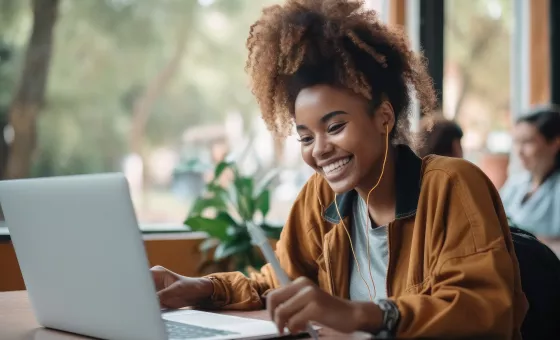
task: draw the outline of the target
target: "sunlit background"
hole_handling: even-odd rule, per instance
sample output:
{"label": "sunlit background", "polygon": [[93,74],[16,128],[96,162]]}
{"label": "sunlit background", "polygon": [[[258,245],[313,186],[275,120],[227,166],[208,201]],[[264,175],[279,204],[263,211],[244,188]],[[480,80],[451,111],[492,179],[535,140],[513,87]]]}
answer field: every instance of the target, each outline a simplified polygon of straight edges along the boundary
{"label": "sunlit background", "polygon": [[[259,177],[277,167],[281,173],[272,186],[270,219],[283,222],[298,191],[311,173],[301,161],[298,144],[292,136],[284,142],[272,139],[261,120],[255,101],[247,87],[248,80],[244,70],[246,54],[245,41],[249,27],[258,17],[263,6],[277,2],[270,0],[160,0],[81,0],[77,1],[61,1],[56,27],[45,105],[37,118],[38,130],[37,150],[33,157],[31,176],[46,176],[124,171],[129,180],[139,222],[149,226],[180,226],[205,182],[212,177],[215,164],[227,156],[238,161],[242,172]],[[513,25],[512,0],[446,0],[443,114],[448,118],[457,120],[465,131],[464,146],[467,158],[478,164],[484,164],[489,156],[510,151],[510,46]],[[0,94],[0,107],[7,108],[17,87],[32,22],[28,0],[0,0],[0,7]],[[7,110],[1,110],[4,143],[11,143],[13,132],[7,122]],[[389,0],[367,2],[387,21]]]}

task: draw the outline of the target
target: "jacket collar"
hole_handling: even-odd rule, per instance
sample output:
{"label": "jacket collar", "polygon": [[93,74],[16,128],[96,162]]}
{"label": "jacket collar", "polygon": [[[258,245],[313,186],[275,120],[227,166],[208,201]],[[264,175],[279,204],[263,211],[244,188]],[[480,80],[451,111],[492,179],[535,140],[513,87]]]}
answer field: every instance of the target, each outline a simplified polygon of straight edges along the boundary
{"label": "jacket collar", "polygon": [[[396,145],[396,174],[395,178],[396,182],[396,219],[400,219],[412,216],[416,214],[417,207],[420,193],[422,161],[407,145]],[[356,190],[352,190],[336,196],[336,203],[340,211],[340,215],[344,218],[350,216],[352,209],[352,205],[357,194]],[[323,218],[328,222],[336,224],[340,223],[340,217],[334,201],[323,211]]]}

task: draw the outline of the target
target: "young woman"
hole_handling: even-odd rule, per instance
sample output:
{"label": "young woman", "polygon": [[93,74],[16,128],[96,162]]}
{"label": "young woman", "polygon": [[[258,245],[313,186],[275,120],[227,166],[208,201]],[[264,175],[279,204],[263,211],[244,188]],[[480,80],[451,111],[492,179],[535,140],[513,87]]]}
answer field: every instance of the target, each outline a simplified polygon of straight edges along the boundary
{"label": "young woman", "polygon": [[158,266],[153,272],[162,305],[169,307],[195,306],[231,309],[257,309],[266,306],[280,329],[286,327],[293,332],[303,330],[309,320],[343,332],[364,331],[376,334],[384,332],[401,337],[476,337],[520,338],[519,330],[527,308],[507,222],[498,193],[479,169],[463,160],[433,156],[420,160],[411,149],[412,141],[408,126],[411,99],[408,87],[413,87],[424,112],[431,112],[435,103],[434,91],[423,60],[411,50],[403,34],[384,25],[373,11],[365,11],[358,2],[327,0],[289,0],[285,4],[269,7],[251,28],[247,44],[249,51],[247,67],[264,120],[273,133],[286,135],[295,123],[304,161],[316,171],[303,188],[294,203],[276,249],[281,266],[295,282],[281,289],[269,265],[249,278],[239,273],[222,273],[203,278],[185,278]]}
{"label": "young woman", "polygon": [[533,233],[541,239],[551,239],[560,240],[560,109],[552,107],[540,107],[517,121],[513,131],[515,146],[518,156],[525,171],[508,179],[501,191],[502,198],[506,212],[513,222]]}

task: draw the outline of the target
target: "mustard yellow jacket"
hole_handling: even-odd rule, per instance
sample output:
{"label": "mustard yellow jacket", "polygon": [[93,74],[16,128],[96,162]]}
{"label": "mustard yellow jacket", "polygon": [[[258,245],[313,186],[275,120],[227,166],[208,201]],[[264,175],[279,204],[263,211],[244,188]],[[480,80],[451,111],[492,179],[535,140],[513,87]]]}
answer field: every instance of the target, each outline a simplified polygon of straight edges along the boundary
{"label": "mustard yellow jacket", "polygon": [[[488,337],[504,339],[521,339],[519,330],[529,305],[522,291],[518,264],[505,214],[497,190],[480,169],[465,160],[434,156],[419,159],[407,146],[398,146],[396,150],[396,219],[388,225],[389,258],[386,287],[388,295],[397,305],[401,315],[397,330],[397,337]],[[308,277],[333,296],[349,298],[349,240],[334,205],[334,194],[327,183],[318,176],[314,176],[306,184],[295,201],[276,248],[276,252],[281,265],[292,279],[302,276]],[[208,275],[215,286],[210,307],[230,309],[258,309],[264,307],[263,294],[279,285],[270,266],[266,264],[260,272],[251,274],[249,278],[238,272]],[[350,226],[351,207],[356,191],[337,195],[337,203],[346,226]],[[320,202],[333,202],[323,209]]]}

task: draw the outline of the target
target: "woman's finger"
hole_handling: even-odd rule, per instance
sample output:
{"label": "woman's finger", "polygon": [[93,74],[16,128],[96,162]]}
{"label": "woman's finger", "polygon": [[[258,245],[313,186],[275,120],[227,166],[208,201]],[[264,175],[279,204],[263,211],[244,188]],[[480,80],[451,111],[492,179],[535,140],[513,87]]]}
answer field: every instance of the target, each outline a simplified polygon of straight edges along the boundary
{"label": "woman's finger", "polygon": [[270,317],[274,320],[274,314],[277,307],[281,304],[288,300],[295,295],[306,286],[311,286],[314,284],[309,279],[301,277],[297,279],[291,284],[287,286],[277,289],[269,293],[267,297],[267,308],[269,312]]}
{"label": "woman's finger", "polygon": [[306,286],[303,288],[293,296],[286,301],[282,303],[275,309],[274,314],[272,318],[277,325],[280,331],[284,328],[288,321],[291,317],[299,312],[310,303],[313,303],[313,299],[318,295],[315,292],[316,288],[312,286]]}
{"label": "woman's finger", "polygon": [[307,304],[295,314],[291,316],[287,322],[286,326],[292,334],[296,334],[305,331],[307,324],[311,321],[319,321],[320,317],[318,314],[319,308],[317,308],[317,304],[313,301],[313,302]]}

